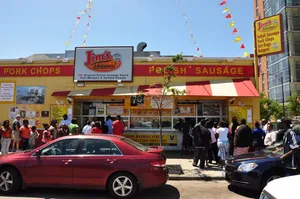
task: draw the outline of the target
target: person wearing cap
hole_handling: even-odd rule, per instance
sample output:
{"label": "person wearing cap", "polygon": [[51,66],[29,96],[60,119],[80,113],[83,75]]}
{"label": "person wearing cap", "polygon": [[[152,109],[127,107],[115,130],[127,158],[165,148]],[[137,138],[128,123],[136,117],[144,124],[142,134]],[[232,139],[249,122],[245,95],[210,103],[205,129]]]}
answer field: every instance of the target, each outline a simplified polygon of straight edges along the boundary
{"label": "person wearing cap", "polygon": [[13,139],[12,148],[13,153],[15,151],[19,151],[19,145],[21,140],[19,131],[21,126],[20,123],[21,116],[19,115],[18,114],[13,122],[12,127],[12,141]]}

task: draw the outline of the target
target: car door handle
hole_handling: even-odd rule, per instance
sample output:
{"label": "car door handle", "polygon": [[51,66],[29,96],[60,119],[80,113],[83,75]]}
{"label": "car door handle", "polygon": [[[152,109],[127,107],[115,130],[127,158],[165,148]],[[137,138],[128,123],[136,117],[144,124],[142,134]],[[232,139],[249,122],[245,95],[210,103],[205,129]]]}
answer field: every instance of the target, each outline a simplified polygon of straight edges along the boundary
{"label": "car door handle", "polygon": [[117,160],[117,159],[107,159],[107,162],[111,163],[111,164],[118,161]]}
{"label": "car door handle", "polygon": [[63,160],[61,161],[65,164],[68,164],[72,162],[72,160]]}

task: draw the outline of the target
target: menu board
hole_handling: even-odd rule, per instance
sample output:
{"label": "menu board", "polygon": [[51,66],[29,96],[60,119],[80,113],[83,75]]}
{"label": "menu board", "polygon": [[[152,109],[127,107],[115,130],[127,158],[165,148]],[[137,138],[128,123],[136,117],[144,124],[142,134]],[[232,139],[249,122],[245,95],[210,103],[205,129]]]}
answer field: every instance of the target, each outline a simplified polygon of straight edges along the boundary
{"label": "menu board", "polygon": [[230,106],[228,107],[229,109],[229,119],[233,118],[232,117],[236,116],[239,122],[242,119],[246,119],[248,125],[251,126],[252,126],[252,107],[248,106]]}
{"label": "menu board", "polygon": [[[96,109],[96,114],[97,116],[101,115],[105,115],[106,113],[106,105],[104,104],[98,103],[93,104],[95,105]],[[91,113],[90,115],[92,115]]]}
{"label": "menu board", "polygon": [[0,82],[0,103],[3,102],[14,102],[15,100],[15,83],[10,83]]}
{"label": "menu board", "polygon": [[[159,116],[159,111],[155,109],[131,109],[131,116]],[[171,116],[171,110],[162,110],[162,116]]]}
{"label": "menu board", "polygon": [[175,109],[174,110],[174,116],[195,116],[196,114],[195,105],[191,104],[183,104],[181,105],[177,105]]}
{"label": "menu board", "polygon": [[122,105],[107,105],[107,115],[115,116],[118,115],[124,116],[128,115],[128,109],[124,108],[124,106]]}
{"label": "menu board", "polygon": [[171,96],[153,96],[151,97],[150,106],[152,108],[157,108],[159,107],[157,105],[158,104],[162,103],[162,106],[160,107],[159,108],[160,108],[172,109],[173,107],[173,97]]}

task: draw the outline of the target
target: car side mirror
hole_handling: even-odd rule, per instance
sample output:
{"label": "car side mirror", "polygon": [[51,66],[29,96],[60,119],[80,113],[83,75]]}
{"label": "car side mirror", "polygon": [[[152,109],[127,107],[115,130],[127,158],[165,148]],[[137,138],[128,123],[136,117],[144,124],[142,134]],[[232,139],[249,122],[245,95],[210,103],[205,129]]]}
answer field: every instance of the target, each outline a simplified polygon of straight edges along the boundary
{"label": "car side mirror", "polygon": [[36,156],[39,157],[41,156],[41,151],[40,150],[36,150],[35,153]]}

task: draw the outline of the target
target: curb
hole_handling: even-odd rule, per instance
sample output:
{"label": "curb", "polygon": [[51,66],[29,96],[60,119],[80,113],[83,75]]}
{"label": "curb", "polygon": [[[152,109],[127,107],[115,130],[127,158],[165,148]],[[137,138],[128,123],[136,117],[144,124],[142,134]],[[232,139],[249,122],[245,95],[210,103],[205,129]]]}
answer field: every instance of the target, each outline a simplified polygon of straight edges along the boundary
{"label": "curb", "polygon": [[169,175],[169,180],[182,181],[212,181],[221,180],[225,180],[225,177],[219,176],[212,177],[210,176],[188,176],[172,175],[173,174]]}

